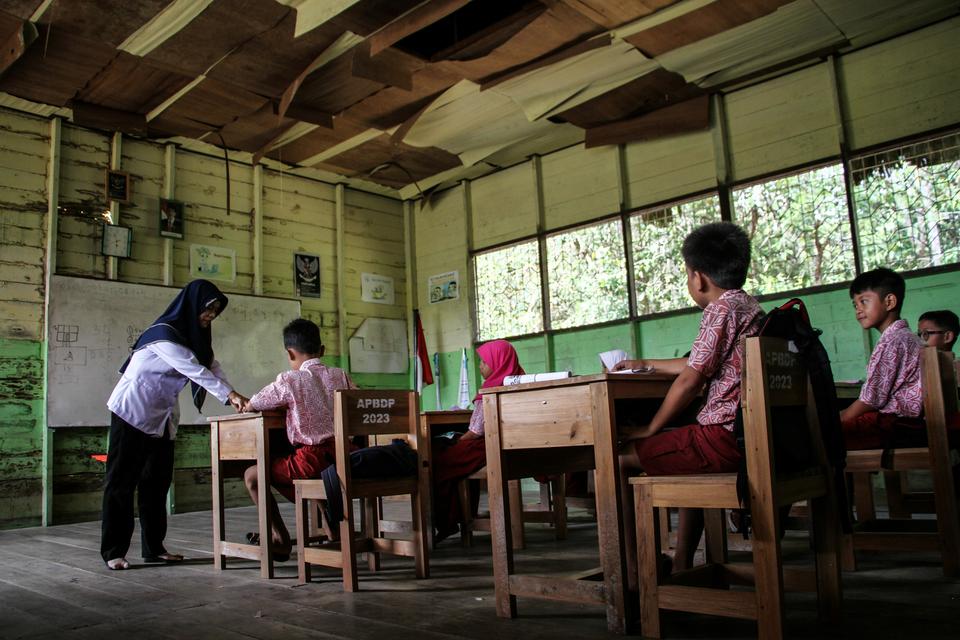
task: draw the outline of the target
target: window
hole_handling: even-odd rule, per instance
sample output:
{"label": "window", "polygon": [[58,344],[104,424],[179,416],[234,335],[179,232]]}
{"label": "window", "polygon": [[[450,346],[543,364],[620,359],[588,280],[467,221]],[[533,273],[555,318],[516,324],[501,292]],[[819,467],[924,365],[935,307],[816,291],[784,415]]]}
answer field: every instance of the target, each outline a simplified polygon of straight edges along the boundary
{"label": "window", "polygon": [[635,278],[637,314],[642,315],[690,307],[693,303],[687,292],[685,271],[681,248],[684,239],[695,227],[711,222],[717,222],[721,220],[718,196],[713,195],[704,198],[639,212],[630,217],[631,239]]}
{"label": "window", "polygon": [[764,182],[737,188],[732,193],[734,221],[747,231],[752,240],[752,263],[745,288],[754,296],[839,282],[854,278],[854,263],[842,164],[834,164]]}
{"label": "window", "polygon": [[546,238],[551,326],[558,329],[603,322],[627,317],[629,313],[625,256],[621,224],[619,218],[552,235]]}
{"label": "window", "polygon": [[474,257],[478,340],[484,340],[533,333],[543,330],[538,244],[536,239],[479,254]]}
{"label": "window", "polygon": [[884,266],[900,272],[960,262],[960,134],[954,133],[945,136],[851,159],[851,171],[854,184],[853,197],[863,269],[867,270]]}

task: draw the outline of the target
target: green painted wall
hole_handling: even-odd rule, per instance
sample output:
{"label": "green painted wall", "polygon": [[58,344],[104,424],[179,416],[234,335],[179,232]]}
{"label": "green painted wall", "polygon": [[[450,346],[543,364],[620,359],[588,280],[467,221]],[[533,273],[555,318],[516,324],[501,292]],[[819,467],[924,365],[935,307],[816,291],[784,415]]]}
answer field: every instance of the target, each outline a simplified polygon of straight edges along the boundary
{"label": "green painted wall", "polygon": [[36,341],[0,339],[0,440],[1,463],[0,467],[0,526],[24,526],[38,523],[40,519],[41,474],[41,430],[40,419],[42,407],[42,344]]}

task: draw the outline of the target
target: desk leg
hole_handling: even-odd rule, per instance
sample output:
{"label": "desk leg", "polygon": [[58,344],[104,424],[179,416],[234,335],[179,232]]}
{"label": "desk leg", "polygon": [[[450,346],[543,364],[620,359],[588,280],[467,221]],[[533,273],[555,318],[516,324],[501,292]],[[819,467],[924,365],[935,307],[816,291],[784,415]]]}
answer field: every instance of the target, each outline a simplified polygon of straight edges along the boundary
{"label": "desk leg", "polygon": [[614,403],[605,384],[591,384],[593,415],[597,516],[601,566],[604,574],[608,631],[623,634],[627,632],[626,620],[628,603],[632,604],[626,582],[626,553],[621,512],[622,499],[617,444]]}
{"label": "desk leg", "polygon": [[271,547],[272,536],[270,511],[268,501],[270,497],[270,484],[269,463],[270,459],[269,440],[269,433],[265,428],[258,433],[257,448],[258,513],[260,544],[261,577],[271,579],[274,575]]}
{"label": "desk leg", "polygon": [[511,520],[511,515],[506,503],[508,492],[508,481],[503,477],[501,460],[499,410],[497,396],[488,396],[483,398],[485,429],[485,442],[487,458],[488,497],[490,511],[495,593],[497,616],[513,618],[517,615],[516,597],[510,594],[509,581],[514,569],[513,564],[513,546]]}
{"label": "desk leg", "polygon": [[222,551],[222,544],[225,539],[223,496],[223,468],[219,450],[219,425],[216,421],[211,426],[211,462],[212,476],[211,480],[212,492],[213,538],[213,556],[215,571],[222,571],[225,567],[225,557]]}

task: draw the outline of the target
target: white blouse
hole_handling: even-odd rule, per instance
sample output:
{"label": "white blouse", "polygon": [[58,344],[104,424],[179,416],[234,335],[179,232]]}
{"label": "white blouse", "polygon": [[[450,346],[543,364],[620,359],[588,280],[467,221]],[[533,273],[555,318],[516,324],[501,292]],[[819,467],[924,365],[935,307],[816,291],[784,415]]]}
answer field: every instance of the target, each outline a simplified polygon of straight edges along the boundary
{"label": "white blouse", "polygon": [[188,381],[196,382],[222,403],[226,403],[232,388],[215,359],[209,369],[201,365],[192,351],[176,343],[168,341],[160,341],[148,345],[135,352],[107,402],[109,410],[136,428],[151,436],[160,437],[164,435],[166,425],[170,423],[170,437],[175,439],[179,418],[178,395]]}

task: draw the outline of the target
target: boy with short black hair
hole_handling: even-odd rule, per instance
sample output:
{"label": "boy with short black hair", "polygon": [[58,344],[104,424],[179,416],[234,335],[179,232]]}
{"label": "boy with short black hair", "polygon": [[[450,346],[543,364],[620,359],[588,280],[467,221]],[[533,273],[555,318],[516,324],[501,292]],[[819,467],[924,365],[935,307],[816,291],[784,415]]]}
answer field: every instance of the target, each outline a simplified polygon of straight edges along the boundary
{"label": "boy with short black hair", "polygon": [[[312,321],[300,318],[290,322],[283,330],[283,339],[291,370],[280,373],[275,381],[256,393],[243,407],[243,411],[262,411],[272,409],[286,409],[286,435],[294,450],[288,455],[271,457],[270,470],[271,485],[290,500],[294,500],[294,479],[320,479],[322,470],[335,463],[334,422],[334,398],[336,390],[357,388],[343,369],[325,366],[320,360],[324,352],[318,327]],[[291,540],[272,494],[268,491],[268,507],[272,513],[272,550],[275,560],[282,561],[290,558]],[[258,499],[257,468],[255,464],[246,470],[244,477],[248,492],[256,505]]]}
{"label": "boy with short black hair", "polygon": [[[736,224],[721,222],[701,226],[687,235],[682,247],[690,296],[703,311],[699,332],[688,357],[665,360],[628,360],[617,364],[613,370],[647,367],[678,375],[650,424],[637,428],[621,428],[621,436],[627,441],[621,451],[621,468],[626,476],[641,470],[652,475],[672,475],[738,472],[742,455],[733,433],[735,417],[740,401],[741,372],[744,353],[743,338],[758,335],[762,311],[756,300],[742,290],[750,264],[750,239]],[[682,509],[674,563],[677,570],[690,568],[703,528],[703,512],[699,509]],[[706,400],[694,424],[664,431],[698,395],[706,384]],[[624,492],[625,522],[632,523],[634,519],[631,492]],[[627,545],[633,545],[633,526],[625,526]]]}
{"label": "boy with short black hair", "polygon": [[867,374],[858,399],[840,413],[847,450],[855,450],[885,448],[894,445],[894,436],[909,435],[911,430],[923,430],[920,354],[923,344],[900,316],[905,293],[905,282],[899,274],[887,268],[879,268],[859,274],[849,288],[857,320],[864,329],[877,329],[881,335],[871,355],[867,368]]}
{"label": "boy with short black hair", "polygon": [[[952,351],[960,333],[960,318],[951,310],[937,310],[923,313],[918,320],[918,330],[917,334],[927,346],[934,346],[943,351]],[[954,364],[958,379],[960,379],[960,360],[955,359]]]}

